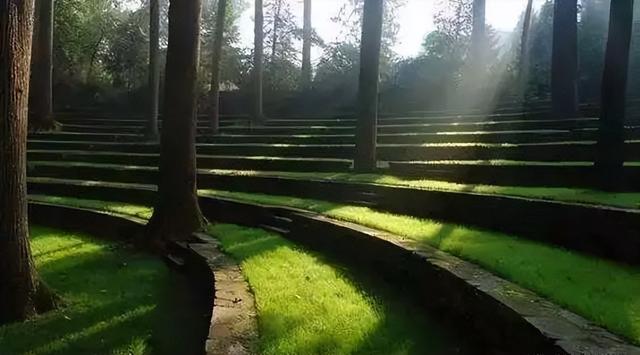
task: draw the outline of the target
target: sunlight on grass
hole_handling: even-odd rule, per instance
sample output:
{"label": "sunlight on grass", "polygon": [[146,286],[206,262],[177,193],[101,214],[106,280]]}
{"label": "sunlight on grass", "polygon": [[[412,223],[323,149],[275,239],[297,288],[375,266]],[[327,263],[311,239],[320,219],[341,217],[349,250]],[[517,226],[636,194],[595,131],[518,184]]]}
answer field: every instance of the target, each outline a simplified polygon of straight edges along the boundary
{"label": "sunlight on grass", "polygon": [[405,216],[379,212],[365,207],[347,206],[323,201],[290,197],[205,190],[199,193],[206,195],[231,198],[273,205],[289,206],[318,212],[334,218],[364,225],[432,246],[475,263],[526,288],[530,289],[595,322],[640,344],[640,290],[640,270],[538,243],[501,234]]}
{"label": "sunlight on grass", "polygon": [[40,275],[65,300],[65,306],[55,311],[44,314],[26,322],[0,327],[0,354],[92,354],[143,355],[152,350],[151,332],[157,317],[156,304],[158,297],[167,286],[167,270],[160,260],[128,250],[121,246],[99,242],[83,235],[34,226],[31,231],[33,255]]}
{"label": "sunlight on grass", "polygon": [[152,216],[153,209],[149,207],[119,202],[112,202],[66,197],[39,195],[29,195],[29,201],[42,202],[61,205],[91,209],[136,217],[143,219],[148,219]]}
{"label": "sunlight on grass", "polygon": [[371,183],[383,185],[415,188],[428,190],[468,192],[487,194],[494,194],[547,200],[573,202],[612,206],[626,208],[640,208],[640,192],[634,192],[612,193],[589,189],[562,187],[532,187],[462,184],[443,181],[424,179],[404,178],[387,175],[375,174],[329,173],[316,172],[308,173],[284,172],[247,171],[235,170],[206,170],[219,175],[268,177],[272,176],[296,179],[324,180],[329,181],[361,183]]}
{"label": "sunlight on grass", "polygon": [[[380,212],[364,207],[343,205],[324,201],[291,197],[209,190],[200,190],[201,195],[229,198],[265,204],[294,207],[317,212],[334,218],[367,226],[434,247],[480,265],[488,270],[535,292],[629,339],[635,343],[640,344],[640,292],[640,270],[538,243],[502,234],[405,216]],[[86,203],[86,207],[102,205],[106,209],[119,204],[119,210],[127,210],[127,204],[65,198],[60,200],[81,207]]]}
{"label": "sunlight on grass", "polygon": [[304,251],[277,235],[262,230],[222,224],[209,227],[209,232],[221,241],[224,249],[241,263],[242,270],[252,288],[256,298],[260,331],[259,354],[347,354],[358,353],[367,354],[376,353],[380,354],[439,353],[443,339],[433,329],[433,325],[427,323],[417,315],[423,313],[398,300],[388,297],[378,299],[368,293],[368,288],[356,283],[341,267],[324,261],[314,253]]}

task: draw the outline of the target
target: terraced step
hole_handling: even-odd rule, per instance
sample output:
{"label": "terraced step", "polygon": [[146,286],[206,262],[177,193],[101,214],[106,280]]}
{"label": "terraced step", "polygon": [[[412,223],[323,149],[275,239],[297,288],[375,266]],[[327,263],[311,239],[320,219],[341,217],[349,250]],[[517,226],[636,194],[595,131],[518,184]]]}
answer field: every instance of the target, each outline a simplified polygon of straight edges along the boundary
{"label": "terraced step", "polygon": [[[290,145],[268,144],[198,144],[196,147],[198,154],[205,155],[228,156],[265,156],[287,158],[319,158],[342,159],[352,159],[354,149],[354,145]],[[53,157],[57,155],[70,153],[86,152],[129,153],[159,153],[159,146],[150,144],[124,144],[114,143],[100,144],[85,142],[64,142],[51,144],[35,142],[31,142],[28,146],[31,152],[42,156]],[[49,155],[41,155],[46,153],[52,153]]]}
{"label": "terraced step", "polygon": [[[383,144],[447,143],[536,143],[566,141],[596,140],[598,135],[596,128],[585,128],[584,129],[566,130],[547,129],[538,130],[500,131],[471,131],[423,133],[391,133],[378,135],[378,143]],[[198,134],[197,141],[205,143],[259,143],[282,144],[354,144],[354,137],[352,133],[340,134],[302,134],[298,135],[284,134],[270,134],[266,135],[248,134],[227,134],[211,135],[208,128],[200,128]],[[72,125],[63,127],[61,132],[31,135],[32,139],[108,141],[144,141],[143,135],[144,129],[131,126],[83,126]],[[626,131],[628,139],[640,139],[640,126],[629,126]]]}
{"label": "terraced step", "polygon": [[[494,131],[445,132],[425,133],[395,133],[378,135],[378,143],[385,144],[436,143],[530,143],[557,141],[595,140],[597,136],[597,130],[526,130],[522,131]],[[209,134],[208,129],[198,129],[198,142],[219,143],[261,143],[284,144],[354,144],[354,137],[353,133],[337,134],[302,134],[298,135],[280,134],[259,135],[255,134],[221,134],[213,136]],[[81,140],[101,142],[108,141],[143,141],[143,129],[127,127],[115,127],[103,126],[89,127],[85,126],[79,130],[63,128],[62,132],[33,134],[29,137],[36,140]],[[628,131],[628,139],[640,138],[640,130],[636,129]]]}
{"label": "terraced step", "polygon": [[[137,128],[142,129],[147,125],[147,121],[133,118],[120,119],[116,118],[68,118],[59,120],[65,126],[99,127],[110,127],[115,126],[122,127]],[[219,121],[219,127],[239,126],[246,127],[252,126],[250,120],[246,119],[228,119]],[[199,119],[197,122],[197,127],[205,129],[210,127],[210,122],[206,119]],[[162,126],[162,120],[158,121],[159,126]]]}
{"label": "terraced step", "polygon": [[[402,282],[404,292],[420,294],[419,300],[428,303],[430,309],[438,302],[436,309],[448,309],[445,315],[449,321],[453,317],[465,324],[464,334],[480,335],[489,344],[495,340],[506,353],[562,353],[561,349],[570,353],[589,351],[607,353],[615,349],[626,354],[635,354],[640,350],[577,316],[507,281],[489,274],[480,268],[435,250],[433,246],[467,257],[479,248],[463,248],[457,251],[443,244],[436,244],[441,227],[432,232],[433,222],[411,221],[423,224],[428,231],[422,237],[409,236],[410,242],[399,236],[404,235],[402,227],[388,230],[382,220],[373,230],[349,223],[340,222],[311,213],[300,214],[294,209],[265,206],[249,198],[216,198],[203,199],[207,211],[213,216],[231,217],[232,221],[242,216],[257,216],[249,221],[242,219],[239,224],[255,226],[286,214],[288,221],[306,226],[281,234],[286,238],[317,250],[339,255],[351,265],[367,266],[376,270],[375,274],[391,282]],[[621,304],[631,301],[632,309],[637,308],[629,293],[619,288],[608,289],[591,299],[589,310],[584,310],[573,294],[554,289],[557,279],[561,285],[566,277],[574,281],[568,286],[580,294],[589,294],[596,285],[588,282],[615,274],[618,282],[630,283],[626,289],[635,289],[634,283],[637,276],[619,266],[611,264],[600,264],[597,260],[582,258],[558,249],[512,241],[506,236],[470,230],[464,234],[474,233],[474,238],[461,237],[462,228],[446,226],[448,239],[456,240],[455,245],[491,244],[496,249],[489,253],[479,253],[480,260],[486,260],[496,253],[503,260],[525,259],[517,262],[483,263],[491,269],[508,269],[507,276],[517,283],[525,282],[528,286],[556,301],[589,314],[591,319],[607,310],[604,319],[597,317],[599,322],[613,327],[633,339],[639,339],[632,327],[625,327],[615,320],[622,316],[625,320],[627,308],[616,314],[609,312],[611,301]],[[40,200],[88,208],[112,208],[117,211],[140,208],[130,205],[107,202],[39,196]],[[240,243],[250,239],[251,233],[233,236],[238,229],[234,226],[219,226],[221,233],[213,233]],[[261,243],[241,243],[235,253],[242,258],[244,254],[238,252],[247,244],[271,245],[277,237],[260,238]],[[531,347],[542,336],[552,340],[548,344],[554,349]],[[279,264],[276,258],[268,257],[259,260],[267,266]],[[310,205],[327,204],[323,202],[298,200],[306,210]],[[531,265],[536,265],[537,278],[530,279]],[[505,254],[502,247],[507,243],[515,253]],[[289,302],[307,298],[294,293]],[[473,352],[483,349],[492,354],[489,349],[476,345]],[[271,200],[283,202],[276,195]],[[545,320],[532,322],[531,317]],[[290,261],[282,265],[290,269]],[[404,219],[401,215],[388,218]],[[460,296],[452,300],[451,293]],[[509,334],[506,346],[504,334]],[[398,235],[382,232],[380,228]],[[284,269],[276,274],[289,272]],[[420,287],[426,283],[431,287]]]}
{"label": "terraced step", "polygon": [[[549,243],[637,265],[640,251],[640,240],[637,234],[640,211],[586,205],[460,192],[432,191],[359,184],[323,183],[316,181],[298,182],[295,189],[284,188],[282,183],[297,183],[281,178],[279,185],[274,185],[276,180],[256,186],[236,178],[236,185],[252,192],[268,191],[270,195],[284,191],[282,199],[296,203],[292,195],[370,207],[378,210],[481,227],[516,235],[545,243]],[[134,199],[154,200],[153,186],[64,179],[29,178],[29,193],[34,194],[52,194],[62,196],[81,196],[94,199],[113,199],[128,202]],[[378,197],[374,207],[355,201],[353,197],[365,191]],[[131,193],[117,190],[132,189]],[[617,230],[612,235],[611,230]]]}
{"label": "terraced step", "polygon": [[[590,141],[533,143],[521,144],[470,144],[466,143],[438,144],[386,144],[377,146],[378,159],[382,161],[430,161],[453,160],[505,160],[528,161],[594,161],[596,142]],[[268,156],[281,157],[316,157],[342,159],[350,159],[353,155],[354,146],[345,144],[333,145],[244,144],[197,144],[199,154]],[[27,144],[30,150],[79,150],[147,153],[158,152],[158,144],[152,144],[127,142],[119,143],[81,141],[53,142],[43,140],[32,140]],[[625,146],[625,161],[640,161],[640,140],[629,140]]]}
{"label": "terraced step", "polygon": [[[31,177],[47,177],[70,178],[91,180],[97,177],[122,182],[156,183],[158,155],[151,155],[139,154],[129,156],[127,161],[127,156],[100,156],[101,163],[94,163],[95,157],[86,157],[92,162],[83,162],[81,156],[77,157],[78,161],[29,161],[27,175]],[[350,170],[352,162],[348,160],[326,159],[314,159],[294,158],[290,159],[267,157],[237,157],[215,156],[198,156],[198,166],[202,175],[208,174],[207,169],[255,170],[270,171],[337,172]],[[136,160],[146,164],[134,165]]]}
{"label": "terraced step", "polygon": [[[598,184],[598,175],[592,162],[579,162],[573,161],[553,163],[545,162],[505,161],[465,161],[443,162],[433,161],[431,162],[389,162],[390,172],[395,175],[407,176],[469,184],[499,185],[512,186],[529,186],[536,187],[545,186],[568,187],[568,186],[590,188]],[[640,166],[634,164],[626,167],[617,184],[620,190],[629,191],[640,191]]]}
{"label": "terraced step", "polygon": [[33,133],[29,134],[29,140],[72,141],[103,142],[145,142],[145,137],[141,134],[122,133],[118,134],[99,132],[63,132],[49,132]]}

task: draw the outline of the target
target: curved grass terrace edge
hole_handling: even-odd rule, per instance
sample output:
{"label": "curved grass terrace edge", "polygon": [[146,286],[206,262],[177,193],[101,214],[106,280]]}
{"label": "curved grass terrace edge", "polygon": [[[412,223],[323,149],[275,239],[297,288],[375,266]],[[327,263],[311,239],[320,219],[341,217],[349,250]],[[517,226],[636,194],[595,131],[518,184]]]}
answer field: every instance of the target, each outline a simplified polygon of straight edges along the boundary
{"label": "curved grass terrace edge", "polygon": [[[640,293],[640,270],[626,266],[511,236],[427,220],[376,211],[368,208],[337,204],[324,201],[291,197],[208,190],[203,190],[199,193],[204,196],[218,197],[277,206],[293,207],[319,213],[334,218],[385,231],[401,237],[431,246],[479,265],[495,274],[533,291],[615,333],[620,334],[636,344],[640,344],[640,299],[634,296]],[[117,209],[121,213],[133,212],[151,214],[151,208],[120,203],[42,196],[32,196],[34,200],[111,210]]]}
{"label": "curved grass terrace edge", "polygon": [[215,174],[233,176],[279,177],[302,180],[312,180],[372,184],[420,189],[441,191],[464,192],[492,195],[501,195],[553,201],[579,203],[600,206],[607,206],[631,209],[640,209],[640,192],[627,192],[613,193],[590,189],[563,187],[534,187],[463,184],[436,180],[413,178],[406,178],[382,174],[327,173],[321,172],[306,173],[302,172],[276,172],[237,170],[200,169]]}

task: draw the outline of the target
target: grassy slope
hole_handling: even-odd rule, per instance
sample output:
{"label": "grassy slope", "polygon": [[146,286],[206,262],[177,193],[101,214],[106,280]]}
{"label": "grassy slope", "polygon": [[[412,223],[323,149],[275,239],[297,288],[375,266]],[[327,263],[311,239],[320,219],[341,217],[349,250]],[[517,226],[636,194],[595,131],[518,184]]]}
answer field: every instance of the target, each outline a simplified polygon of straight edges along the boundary
{"label": "grassy slope", "polygon": [[426,244],[473,262],[501,276],[536,292],[617,333],[625,336],[640,345],[640,295],[640,270],[538,243],[501,234],[427,220],[380,212],[364,207],[340,205],[329,202],[291,197],[203,190],[203,194],[268,204],[290,206],[318,212],[337,219],[354,222]]}
{"label": "grassy slope", "polygon": [[530,187],[464,184],[424,179],[404,178],[378,174],[327,173],[264,172],[256,171],[222,170],[210,170],[216,173],[228,175],[277,176],[299,179],[316,179],[333,181],[363,183],[372,183],[386,185],[407,187],[431,190],[460,191],[479,193],[505,195],[563,201],[613,206],[627,208],[640,208],[640,193],[635,192],[621,193],[609,193],[591,189],[552,187]]}
{"label": "grassy slope", "polygon": [[[427,220],[379,212],[368,208],[336,204],[324,201],[282,196],[251,194],[207,190],[200,193],[207,195],[225,197],[267,204],[289,206],[315,211],[337,219],[353,222],[388,232],[435,247],[480,265],[489,270],[531,290],[631,340],[640,345],[640,295],[640,270],[632,268],[506,235]],[[61,198],[39,197],[43,201],[49,200],[79,206],[105,204],[101,202]],[[150,214],[150,208],[120,204],[120,211],[146,209]]]}
{"label": "grassy slope", "polygon": [[156,307],[157,299],[167,285],[168,273],[162,262],[155,258],[91,239],[87,236],[50,229],[35,227],[31,230],[33,253],[38,270],[47,283],[61,295],[66,303],[65,307],[45,314],[26,322],[0,327],[0,354],[146,354],[152,346],[151,330],[158,317]]}
{"label": "grassy slope", "polygon": [[208,231],[221,241],[224,249],[241,263],[243,272],[255,293],[260,331],[259,354],[409,354],[442,353],[444,337],[436,331],[436,327],[420,317],[423,311],[414,309],[388,291],[386,297],[374,298],[373,294],[380,295],[381,289],[376,289],[374,293],[370,284],[359,283],[351,274],[340,266],[324,260],[317,254],[305,251],[275,234],[258,229],[252,229],[231,225],[214,225]]}
{"label": "grassy slope", "polygon": [[[240,261],[244,272],[254,291],[259,309],[260,333],[260,354],[306,354],[313,353],[336,354],[359,353],[368,354],[441,353],[446,345],[450,351],[458,347],[434,325],[422,316],[423,311],[410,306],[396,293],[363,275],[349,272],[346,267],[324,259],[320,255],[302,250],[279,236],[257,229],[251,229],[228,225],[215,225],[209,232],[220,239],[226,251]],[[145,218],[150,216],[152,209],[147,207],[118,203],[47,196],[32,196],[33,200],[90,208]]]}

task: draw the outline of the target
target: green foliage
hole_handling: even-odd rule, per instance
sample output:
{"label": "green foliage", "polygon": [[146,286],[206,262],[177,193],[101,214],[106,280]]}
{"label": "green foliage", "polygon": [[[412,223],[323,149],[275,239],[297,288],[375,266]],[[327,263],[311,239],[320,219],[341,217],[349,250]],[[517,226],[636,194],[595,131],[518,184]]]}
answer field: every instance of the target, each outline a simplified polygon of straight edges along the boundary
{"label": "green foliage", "polygon": [[54,70],[56,82],[87,82],[99,80],[102,74],[101,70],[100,55],[105,48],[106,40],[113,32],[118,15],[115,0],[97,0],[93,1],[75,0],[55,1],[54,38]]}
{"label": "green foliage", "polygon": [[123,13],[120,20],[112,31],[107,41],[106,47],[102,57],[104,64],[104,68],[111,79],[111,86],[115,89],[123,89],[127,91],[146,86],[148,76],[149,38],[148,34],[149,30],[149,15],[148,8],[144,8],[130,13]]}
{"label": "green foliage", "polygon": [[[471,104],[473,99],[485,103],[494,98],[490,95],[502,84],[503,76],[507,69],[501,50],[499,35],[491,26],[487,25],[482,48],[482,61],[470,56],[471,39],[473,20],[472,7],[473,1],[467,0],[439,1],[434,18],[435,30],[427,34],[422,45],[423,52],[417,57],[405,59],[396,63],[392,80],[388,81],[384,87],[385,93],[383,104],[386,109],[393,112],[410,110],[441,109]],[[477,86],[482,94],[466,90]]]}
{"label": "green foliage", "polygon": [[[241,15],[248,5],[247,0],[228,0],[225,22],[223,52],[220,64],[221,83],[231,83],[237,86],[241,84],[245,70],[243,61],[248,58],[246,51],[238,46],[240,35],[238,24]],[[216,15],[218,3],[218,0],[204,0],[202,11],[201,37],[200,70],[198,78],[200,82],[201,89],[204,94],[208,93],[211,77],[211,62],[213,55],[213,47],[215,32]]]}
{"label": "green foliage", "polygon": [[168,271],[161,261],[150,256],[139,254],[122,246],[112,245],[94,240],[85,235],[64,232],[47,228],[33,227],[31,233],[33,255],[40,274],[51,287],[62,296],[66,305],[62,308],[39,316],[32,320],[0,327],[0,353],[5,354],[102,354],[143,355],[152,350],[154,341],[151,334],[159,317],[157,305],[161,294],[168,289]]}

